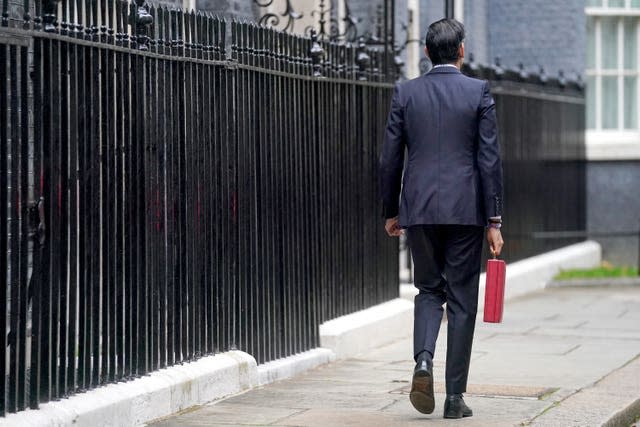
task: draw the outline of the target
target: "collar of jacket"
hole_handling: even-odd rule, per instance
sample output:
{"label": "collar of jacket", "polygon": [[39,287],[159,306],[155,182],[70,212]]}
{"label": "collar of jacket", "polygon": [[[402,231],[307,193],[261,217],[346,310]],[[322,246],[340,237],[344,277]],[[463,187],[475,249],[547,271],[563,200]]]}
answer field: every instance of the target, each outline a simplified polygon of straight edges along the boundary
{"label": "collar of jacket", "polygon": [[461,71],[456,67],[439,67],[437,68],[433,68],[426,74],[452,73],[460,73]]}

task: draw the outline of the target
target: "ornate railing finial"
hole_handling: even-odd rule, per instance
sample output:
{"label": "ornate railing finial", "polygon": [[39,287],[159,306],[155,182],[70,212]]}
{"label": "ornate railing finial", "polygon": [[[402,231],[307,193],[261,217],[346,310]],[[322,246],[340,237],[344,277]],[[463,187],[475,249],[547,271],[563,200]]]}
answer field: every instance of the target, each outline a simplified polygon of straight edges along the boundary
{"label": "ornate railing finial", "polygon": [[398,45],[394,46],[394,53],[393,64],[395,68],[395,71],[397,78],[405,78],[407,77],[403,75],[403,69],[405,65],[405,61],[402,57],[402,50]]}
{"label": "ornate railing finial", "polygon": [[496,80],[500,80],[504,74],[504,70],[501,65],[501,58],[498,56],[496,56],[493,68],[495,75]]}
{"label": "ornate railing finial", "polygon": [[3,9],[2,14],[1,25],[5,27],[8,26],[9,21],[8,2],[3,2]]}
{"label": "ornate railing finial", "polygon": [[324,54],[324,50],[321,46],[318,41],[318,34],[316,30],[312,29],[310,34],[312,43],[310,49],[309,54],[312,60],[313,68],[313,77],[322,77],[321,68],[321,61]]}
{"label": "ornate railing finial", "polygon": [[541,84],[546,84],[548,81],[548,77],[545,70],[543,66],[540,66],[539,68],[539,72],[538,79]]}
{"label": "ornate railing finial", "polygon": [[576,71],[575,83],[579,90],[583,90],[584,88],[584,82],[581,74],[577,72]]}
{"label": "ornate railing finial", "polygon": [[148,26],[153,23],[153,18],[146,9],[145,0],[136,0],[135,32],[138,49],[144,51],[148,50],[149,38],[147,34]]}
{"label": "ornate railing finial", "polygon": [[367,53],[366,49],[366,45],[363,37],[360,37],[358,43],[358,48],[356,57],[356,61],[358,65],[359,69],[359,73],[358,80],[367,80],[366,70],[369,66],[371,62],[371,56]]}
{"label": "ornate railing finial", "polygon": [[44,0],[42,6],[42,18],[45,32],[56,32],[57,28],[57,19],[56,15],[57,9],[57,0]]}
{"label": "ornate railing finial", "polygon": [[523,81],[524,81],[528,80],[529,76],[529,75],[525,68],[523,63],[521,61],[518,65],[519,72],[518,70],[519,78]]}
{"label": "ornate railing finial", "polygon": [[558,72],[558,83],[561,88],[562,88],[566,87],[567,83],[567,79],[565,78],[565,74],[564,70],[560,69]]}

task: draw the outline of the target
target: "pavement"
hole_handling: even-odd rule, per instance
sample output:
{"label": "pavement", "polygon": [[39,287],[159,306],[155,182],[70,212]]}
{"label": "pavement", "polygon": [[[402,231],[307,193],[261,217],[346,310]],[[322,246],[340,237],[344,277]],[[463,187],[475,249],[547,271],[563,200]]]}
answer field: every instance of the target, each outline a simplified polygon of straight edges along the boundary
{"label": "pavement", "polygon": [[153,422],[149,426],[327,426],[418,426],[433,425],[470,426],[630,426],[640,415],[640,287],[552,288],[507,302],[503,324],[485,324],[478,316],[466,402],[474,410],[474,417],[458,420],[442,419],[444,396],[444,356],[446,352],[446,324],[442,325],[434,362],[436,408],[433,414],[423,415],[414,410],[408,398],[413,363],[412,359],[411,324],[398,331],[398,341],[357,357],[327,364],[291,379],[281,381]]}

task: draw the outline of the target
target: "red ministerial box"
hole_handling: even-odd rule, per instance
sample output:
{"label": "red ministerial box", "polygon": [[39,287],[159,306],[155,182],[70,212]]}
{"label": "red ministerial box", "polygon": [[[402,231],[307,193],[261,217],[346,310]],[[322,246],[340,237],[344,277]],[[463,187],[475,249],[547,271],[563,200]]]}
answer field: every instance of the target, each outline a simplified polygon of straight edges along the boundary
{"label": "red ministerial box", "polygon": [[493,259],[489,259],[487,263],[486,274],[485,300],[484,307],[484,322],[493,323],[499,323],[502,321],[504,301],[504,296],[506,272],[506,265],[503,260]]}

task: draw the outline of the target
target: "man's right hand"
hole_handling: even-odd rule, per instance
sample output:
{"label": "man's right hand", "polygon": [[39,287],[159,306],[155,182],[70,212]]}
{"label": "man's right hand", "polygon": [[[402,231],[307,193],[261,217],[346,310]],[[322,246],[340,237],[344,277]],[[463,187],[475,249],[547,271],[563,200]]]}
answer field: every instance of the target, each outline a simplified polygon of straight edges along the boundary
{"label": "man's right hand", "polygon": [[395,218],[390,218],[386,220],[385,227],[385,229],[387,233],[390,237],[398,237],[402,235],[404,233],[402,229],[399,224],[399,220],[398,217],[393,217]]}
{"label": "man's right hand", "polygon": [[491,227],[487,228],[487,239],[491,253],[495,256],[499,256],[503,247],[504,243],[499,229]]}

